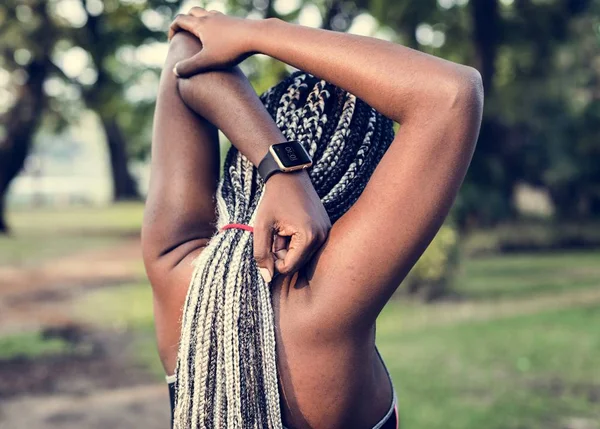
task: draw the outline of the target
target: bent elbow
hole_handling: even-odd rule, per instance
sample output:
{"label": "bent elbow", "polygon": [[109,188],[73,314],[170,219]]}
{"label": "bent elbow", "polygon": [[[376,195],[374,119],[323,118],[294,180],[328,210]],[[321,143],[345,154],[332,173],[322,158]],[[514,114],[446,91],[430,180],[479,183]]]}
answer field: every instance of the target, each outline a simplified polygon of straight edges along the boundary
{"label": "bent elbow", "polygon": [[482,77],[478,70],[469,66],[460,66],[456,75],[453,79],[453,83],[451,86],[451,93],[449,98],[451,101],[450,107],[454,110],[464,111],[465,109],[474,110],[480,113],[483,107],[484,91]]}

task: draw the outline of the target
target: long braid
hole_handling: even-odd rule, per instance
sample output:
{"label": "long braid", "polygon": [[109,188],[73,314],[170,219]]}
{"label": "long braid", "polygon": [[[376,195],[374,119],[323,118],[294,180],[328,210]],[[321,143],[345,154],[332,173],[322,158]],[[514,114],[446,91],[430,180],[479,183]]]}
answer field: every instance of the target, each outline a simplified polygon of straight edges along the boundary
{"label": "long braid", "polygon": [[[263,192],[263,182],[253,165],[235,147],[231,147],[226,156],[224,172],[217,189],[216,204],[218,214],[217,231],[195,262],[195,267],[186,299],[182,319],[182,330],[177,361],[174,424],[175,429],[218,428],[248,429],[282,429],[276,361],[275,326],[269,288],[260,274],[253,257],[253,236],[247,232],[237,229],[220,230],[227,223],[253,224]],[[299,141],[313,158],[313,165],[308,171],[312,182],[332,222],[338,220],[357,200],[378,163],[394,138],[393,122],[353,95],[308,73],[296,71],[259,97],[286,139]]]}

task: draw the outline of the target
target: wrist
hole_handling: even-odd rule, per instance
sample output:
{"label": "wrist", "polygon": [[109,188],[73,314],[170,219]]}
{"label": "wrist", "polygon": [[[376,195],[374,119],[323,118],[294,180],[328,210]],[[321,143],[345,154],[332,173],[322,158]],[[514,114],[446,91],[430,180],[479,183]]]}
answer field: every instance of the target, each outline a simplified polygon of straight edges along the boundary
{"label": "wrist", "polygon": [[312,161],[310,155],[300,142],[296,140],[292,140],[270,145],[269,150],[257,166],[258,173],[266,183],[271,176],[282,172],[287,174],[295,171],[307,169],[312,165]]}
{"label": "wrist", "polygon": [[289,172],[278,172],[269,177],[265,184],[265,189],[274,188],[284,187],[288,187],[294,184],[312,185],[310,178],[306,169]]}
{"label": "wrist", "polygon": [[250,48],[251,52],[265,54],[266,49],[265,42],[270,38],[269,34],[273,26],[277,25],[283,21],[276,17],[270,17],[268,18],[252,20],[249,41],[250,39]]}

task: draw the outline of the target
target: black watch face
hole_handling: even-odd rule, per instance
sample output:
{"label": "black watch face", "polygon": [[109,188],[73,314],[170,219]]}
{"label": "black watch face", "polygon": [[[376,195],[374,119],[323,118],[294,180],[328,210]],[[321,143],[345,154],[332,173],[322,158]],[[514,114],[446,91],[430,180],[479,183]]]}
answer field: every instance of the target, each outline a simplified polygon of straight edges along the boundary
{"label": "black watch face", "polygon": [[298,142],[287,142],[285,143],[277,144],[272,146],[273,150],[285,168],[293,167],[310,163],[311,160],[308,154],[302,145]]}

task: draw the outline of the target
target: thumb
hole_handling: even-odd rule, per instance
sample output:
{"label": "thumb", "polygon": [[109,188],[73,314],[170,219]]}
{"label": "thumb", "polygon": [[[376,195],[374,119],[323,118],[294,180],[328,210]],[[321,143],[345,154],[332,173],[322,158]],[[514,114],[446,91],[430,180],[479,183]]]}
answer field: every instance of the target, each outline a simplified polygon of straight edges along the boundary
{"label": "thumb", "polygon": [[254,230],[254,257],[260,272],[266,283],[270,283],[274,275],[274,260],[272,255],[273,235],[273,230],[270,223],[262,223],[264,224],[255,225]]}
{"label": "thumb", "polygon": [[202,50],[190,58],[179,62],[175,64],[173,71],[178,77],[185,78],[190,77],[203,71],[206,71],[212,65],[206,48],[203,48]]}

